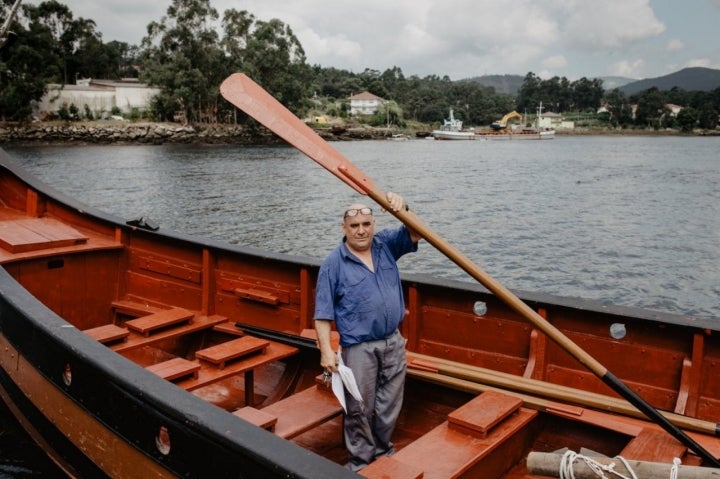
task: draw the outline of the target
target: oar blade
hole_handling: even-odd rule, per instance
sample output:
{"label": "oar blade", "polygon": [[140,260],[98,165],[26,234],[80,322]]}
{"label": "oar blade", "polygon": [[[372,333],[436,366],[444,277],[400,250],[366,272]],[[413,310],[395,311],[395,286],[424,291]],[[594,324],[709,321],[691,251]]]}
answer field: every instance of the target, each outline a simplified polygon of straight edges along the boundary
{"label": "oar blade", "polygon": [[361,171],[307,125],[245,74],[237,73],[228,77],[221,85],[220,92],[225,99],[243,111],[290,144],[332,173],[361,194],[366,194],[375,188],[373,182]]}

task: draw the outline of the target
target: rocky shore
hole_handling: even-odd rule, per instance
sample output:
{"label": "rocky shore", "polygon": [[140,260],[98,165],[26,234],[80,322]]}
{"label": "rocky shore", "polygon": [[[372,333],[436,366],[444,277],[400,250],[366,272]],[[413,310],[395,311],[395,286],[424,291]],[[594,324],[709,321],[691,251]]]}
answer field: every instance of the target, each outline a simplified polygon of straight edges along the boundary
{"label": "rocky shore", "polygon": [[[283,143],[280,139],[262,127],[249,127],[236,125],[204,124],[185,125],[165,123],[94,122],[90,123],[35,123],[27,125],[0,124],[0,144],[27,145],[76,144],[80,145],[99,144],[250,144],[258,145]],[[369,128],[354,128],[341,131],[328,129],[315,130],[324,138],[330,140],[355,140],[384,138],[388,133],[384,130]]]}
{"label": "rocky shore", "polygon": [[[214,124],[202,124],[184,125],[168,123],[98,122],[55,122],[49,123],[15,124],[0,123],[0,145],[34,145],[75,144],[79,145],[102,144],[234,144],[261,145],[280,144],[285,143],[266,129],[257,125],[249,126]],[[323,138],[331,141],[384,139],[399,131],[364,126],[358,126],[351,128],[316,128],[315,131]],[[681,134],[677,131],[642,129],[578,129],[572,130],[557,130],[558,135],[653,135],[664,136]],[[720,130],[691,133],[695,135],[710,136],[718,136]],[[402,132],[411,137],[416,136],[413,131]]]}

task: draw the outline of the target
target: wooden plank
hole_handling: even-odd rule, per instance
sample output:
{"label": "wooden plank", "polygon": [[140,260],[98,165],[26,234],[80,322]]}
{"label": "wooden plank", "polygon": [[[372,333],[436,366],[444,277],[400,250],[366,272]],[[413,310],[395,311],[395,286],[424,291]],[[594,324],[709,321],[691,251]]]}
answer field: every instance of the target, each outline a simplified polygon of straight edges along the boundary
{"label": "wooden plank", "polygon": [[121,339],[125,341],[130,333],[127,329],[121,327],[114,324],[104,325],[82,331],[92,338],[104,344],[107,344]]}
{"label": "wooden plank", "polygon": [[486,436],[490,429],[518,410],[523,404],[519,398],[514,397],[494,391],[486,391],[464,405],[449,414],[448,419],[451,427],[458,426],[479,433],[482,437]]}
{"label": "wooden plank", "polygon": [[316,385],[302,391],[263,408],[262,410],[278,418],[275,428],[275,434],[287,439],[292,438],[321,424],[341,414],[343,410],[337,399],[330,390],[323,386]]}
{"label": "wooden plank", "polygon": [[628,459],[652,462],[664,462],[671,463],[674,458],[682,458],[687,450],[685,446],[666,432],[653,428],[643,428],[638,435],[629,442],[622,451],[620,455]]}
{"label": "wooden plank", "polygon": [[162,308],[151,306],[147,304],[130,300],[118,300],[112,302],[112,307],[115,312],[137,317],[152,314],[166,310],[168,308]]}
{"label": "wooden plank", "polygon": [[201,367],[199,363],[194,361],[190,361],[183,358],[179,357],[151,365],[146,367],[146,369],[169,381],[191,375],[196,378]]}
{"label": "wooden plank", "polygon": [[246,406],[235,411],[232,414],[243,419],[244,420],[259,427],[266,429],[273,432],[277,421],[277,417],[264,411],[255,408],[250,406]]}
{"label": "wooden plank", "polygon": [[124,323],[126,327],[141,334],[148,336],[155,330],[164,328],[181,323],[189,321],[195,315],[191,311],[181,308],[173,308],[164,311],[141,317],[137,319],[127,321]]}
{"label": "wooden plank", "polygon": [[[518,412],[497,425],[484,437],[479,437],[475,434],[467,434],[450,426],[447,421],[392,455],[394,460],[423,469],[425,479],[444,479],[456,477],[496,477],[498,467],[504,470],[505,465],[499,466],[495,463],[495,457],[492,453],[499,450],[503,460],[511,464],[519,459],[511,456],[516,452],[520,455],[521,449],[516,441],[524,441],[522,432],[537,416],[537,412],[522,407]],[[480,472],[483,468],[483,458],[494,457],[487,466],[493,472]],[[509,450],[502,448],[507,440]],[[473,470],[475,475],[464,476]]]}
{"label": "wooden plank", "polygon": [[245,334],[241,328],[237,327],[234,323],[228,322],[224,322],[213,327],[213,330],[219,332],[231,335],[238,336],[243,336]]}
{"label": "wooden plank", "polygon": [[177,383],[181,387],[189,391],[203,387],[236,375],[244,373],[262,365],[290,356],[297,353],[298,349],[293,347],[271,341],[263,354],[255,354],[229,364],[223,369],[215,367],[202,367],[199,372],[197,378],[188,379],[184,379]]}
{"label": "wooden plank", "polygon": [[[412,465],[405,464],[396,460],[390,456],[384,456],[379,458],[368,466],[357,473],[369,479],[422,479],[425,473],[420,469]],[[442,458],[437,459],[442,461]]]}
{"label": "wooden plank", "polygon": [[245,336],[216,345],[211,347],[196,351],[195,356],[200,359],[216,365],[221,369],[225,367],[226,363],[239,358],[263,351],[268,347],[270,341],[255,337],[249,336]]}
{"label": "wooden plank", "polygon": [[12,253],[26,252],[58,247],[70,246],[87,242],[89,238],[71,227],[51,218],[29,218],[27,219],[0,222],[0,246]]}
{"label": "wooden plank", "polygon": [[173,339],[185,335],[211,328],[217,324],[227,321],[226,317],[218,315],[205,316],[205,315],[194,316],[193,322],[157,332],[149,336],[145,336],[134,332],[122,343],[111,345],[110,348],[116,352],[120,353],[169,339]]}

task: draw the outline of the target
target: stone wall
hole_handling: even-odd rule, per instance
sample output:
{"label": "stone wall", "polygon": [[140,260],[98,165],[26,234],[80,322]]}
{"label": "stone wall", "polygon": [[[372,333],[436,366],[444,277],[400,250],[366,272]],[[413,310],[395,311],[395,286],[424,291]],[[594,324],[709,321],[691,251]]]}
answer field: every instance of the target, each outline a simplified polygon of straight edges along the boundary
{"label": "stone wall", "polygon": [[260,128],[245,128],[235,125],[191,125],[185,126],[174,124],[150,123],[66,123],[64,124],[35,124],[20,126],[0,125],[0,144],[38,144],[42,145],[57,144],[120,144],[124,143],[137,144],[191,143],[215,143],[272,144],[281,141],[267,130]]}
{"label": "stone wall", "polygon": [[[153,144],[176,143],[220,144],[280,144],[284,142],[263,127],[245,127],[237,125],[185,125],[158,123],[110,123],[94,122],[92,123],[38,123],[27,125],[16,125],[0,124],[0,145],[7,144],[21,145],[84,144]],[[319,135],[327,140],[352,140],[379,139],[387,136],[387,131],[369,128],[356,128],[333,133],[329,130],[316,130]]]}

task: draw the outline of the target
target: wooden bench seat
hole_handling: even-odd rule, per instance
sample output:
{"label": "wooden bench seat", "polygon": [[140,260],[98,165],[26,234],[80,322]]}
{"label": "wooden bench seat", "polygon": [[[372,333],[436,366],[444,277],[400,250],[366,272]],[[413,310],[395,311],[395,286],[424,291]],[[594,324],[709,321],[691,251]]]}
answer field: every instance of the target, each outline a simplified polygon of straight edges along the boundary
{"label": "wooden bench seat", "polygon": [[125,352],[129,350],[153,344],[164,340],[171,339],[203,330],[212,328],[213,326],[227,321],[226,317],[218,315],[213,315],[209,316],[203,315],[198,315],[193,318],[193,321],[186,324],[180,324],[170,328],[154,331],[148,336],[133,332],[133,334],[129,335],[126,341],[117,344],[109,345],[110,348],[119,353]]}
{"label": "wooden bench seat", "polygon": [[0,246],[11,253],[17,253],[69,246],[87,243],[88,237],[71,227],[52,218],[29,218],[7,221],[0,221]]}
{"label": "wooden bench seat", "polygon": [[[504,394],[487,391],[449,415],[453,419],[445,422],[413,442],[393,455],[392,460],[422,470],[424,479],[443,479],[460,476],[464,474],[468,477],[499,477],[521,458],[524,442],[528,440],[529,425],[538,413],[523,407],[515,408],[516,399]],[[376,461],[361,471],[361,475],[373,479],[388,477],[383,469],[384,462]],[[497,411],[502,418],[498,421],[485,411]],[[528,431],[527,436],[522,430]]]}
{"label": "wooden bench seat", "polygon": [[151,365],[146,367],[146,369],[169,381],[188,376],[196,377],[202,365],[195,361],[191,361],[178,357],[172,359]]}
{"label": "wooden bench seat", "polygon": [[189,391],[195,390],[227,378],[241,373],[246,374],[246,402],[251,402],[252,398],[252,388],[248,388],[248,379],[252,384],[252,373],[253,369],[265,364],[282,359],[297,353],[298,349],[294,347],[272,341],[268,341],[268,345],[263,353],[250,355],[227,364],[221,369],[210,363],[208,367],[201,367],[197,378],[188,378],[180,380],[177,384],[181,387]]}
{"label": "wooden bench seat", "polygon": [[231,335],[238,336],[244,336],[245,334],[243,330],[238,327],[233,323],[229,322],[225,322],[214,326],[213,329],[215,331]]}
{"label": "wooden bench seat", "polygon": [[522,400],[516,397],[510,396],[490,390],[477,397],[473,400],[452,412],[448,416],[449,427],[470,434],[486,437],[490,430],[495,426],[520,409],[522,405]]}
{"label": "wooden bench seat", "polygon": [[671,463],[674,458],[683,458],[687,450],[685,446],[676,439],[664,431],[653,428],[643,428],[625,447],[620,454],[627,459],[631,459],[641,461]]}
{"label": "wooden bench seat", "polygon": [[105,325],[85,330],[83,332],[100,343],[107,344],[120,340],[125,341],[130,333],[126,328],[123,328],[114,324]]}
{"label": "wooden bench seat", "polygon": [[277,422],[277,417],[262,410],[257,409],[251,406],[246,406],[233,412],[232,414],[243,419],[248,422],[257,426],[268,430],[274,433],[274,429]]}
{"label": "wooden bench seat", "polygon": [[338,416],[343,412],[342,407],[329,388],[320,385],[316,385],[311,387],[265,407],[261,411],[277,418],[274,431],[280,437],[290,439],[303,433]]}
{"label": "wooden bench seat", "polygon": [[194,313],[183,308],[173,308],[124,322],[124,325],[128,328],[141,334],[148,336],[155,330],[163,329],[171,326],[190,321],[193,317]]}
{"label": "wooden bench seat", "polygon": [[250,336],[244,336],[239,338],[229,341],[204,349],[196,351],[195,356],[200,359],[211,363],[223,369],[228,362],[260,352],[263,352],[268,346],[270,341]]}
{"label": "wooden bench seat", "polygon": [[[424,472],[416,466],[406,464],[396,460],[391,456],[383,456],[374,461],[369,467],[365,468],[358,472],[359,475],[372,479],[383,479],[387,478],[398,479],[424,479]],[[436,460],[442,460],[441,457]]]}
{"label": "wooden bench seat", "polygon": [[111,305],[113,310],[117,313],[125,314],[129,316],[138,317],[160,312],[169,309],[167,308],[162,308],[154,306],[141,302],[124,299],[125,300],[119,300],[113,301]]}

